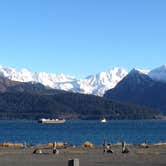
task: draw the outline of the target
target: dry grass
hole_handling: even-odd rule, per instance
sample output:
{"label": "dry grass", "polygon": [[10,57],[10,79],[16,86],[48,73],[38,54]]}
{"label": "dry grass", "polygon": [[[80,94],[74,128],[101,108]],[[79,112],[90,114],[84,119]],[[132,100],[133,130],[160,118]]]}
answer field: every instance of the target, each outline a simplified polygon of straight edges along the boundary
{"label": "dry grass", "polygon": [[5,143],[0,144],[0,147],[10,147],[19,148],[23,148],[25,146],[23,144],[19,143],[16,144],[16,143],[7,142]]}
{"label": "dry grass", "polygon": [[86,141],[82,146],[82,147],[89,148],[93,148],[94,147],[93,143],[92,143],[88,141]]}

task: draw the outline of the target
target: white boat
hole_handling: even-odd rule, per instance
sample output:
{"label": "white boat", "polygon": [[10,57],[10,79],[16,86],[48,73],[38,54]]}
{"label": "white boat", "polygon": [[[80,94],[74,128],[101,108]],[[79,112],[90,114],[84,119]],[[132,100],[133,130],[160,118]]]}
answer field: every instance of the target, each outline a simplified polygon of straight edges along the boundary
{"label": "white boat", "polygon": [[102,118],[100,122],[102,123],[106,123],[107,122],[106,118],[103,118],[103,120]]}
{"label": "white boat", "polygon": [[41,118],[43,119],[39,119],[38,122],[41,123],[45,123],[54,124],[65,123],[67,121],[64,119],[49,119]]}

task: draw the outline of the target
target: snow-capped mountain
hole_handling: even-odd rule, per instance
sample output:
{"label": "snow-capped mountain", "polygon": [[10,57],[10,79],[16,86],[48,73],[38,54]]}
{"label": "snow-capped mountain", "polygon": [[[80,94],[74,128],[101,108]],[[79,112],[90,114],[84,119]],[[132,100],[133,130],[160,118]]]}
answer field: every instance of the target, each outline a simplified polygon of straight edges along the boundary
{"label": "snow-capped mountain", "polygon": [[166,79],[166,65],[163,65],[150,71],[148,74],[152,79],[159,81],[164,81],[165,83]]}
{"label": "snow-capped mountain", "polygon": [[[155,81],[154,81],[147,75],[141,72],[141,71],[134,68],[134,69],[131,70],[127,76],[118,83],[116,87],[112,89],[107,91],[104,96],[107,98],[109,98],[120,101],[124,101],[126,102],[135,100],[135,96],[139,95],[144,93],[145,89],[147,89],[152,86]],[[137,97],[136,100],[137,102]]]}
{"label": "snow-capped mountain", "polygon": [[124,78],[127,74],[127,73],[124,69],[120,68],[114,68],[105,72],[101,72],[95,75],[90,76],[82,80],[77,81],[80,86],[80,89],[84,90],[84,94],[85,93],[93,94],[101,96],[105,93],[106,90],[114,88],[119,81]]}
{"label": "snow-capped mountain", "polygon": [[[101,96],[108,90],[113,88],[128,74],[127,71],[121,68],[116,67],[109,70],[105,72],[101,72],[95,75],[91,75],[83,79],[78,79],[71,76],[62,74],[58,74],[42,72],[36,73],[38,72],[32,72],[26,69],[22,69],[21,71],[17,71],[13,68],[11,68],[0,66],[0,76],[2,76],[6,77],[11,80],[15,81],[24,82],[35,82],[40,83],[46,86],[56,89],[81,93],[88,94],[92,94],[96,95]],[[130,73],[131,75],[131,72],[139,72],[147,75],[154,80],[162,81],[166,81],[166,65],[164,65],[160,67],[150,71],[149,70],[133,69]]]}
{"label": "snow-capped mountain", "polygon": [[35,72],[31,72],[26,69],[23,69],[20,71],[19,72],[12,68],[8,68],[0,66],[0,75],[6,77],[11,80],[15,81],[24,82],[37,82],[41,83],[46,86],[50,86],[50,87],[54,88],[54,84],[57,83],[65,82],[70,81],[70,82],[76,79],[73,78],[73,77],[62,74],[54,74],[42,72],[37,73]]}
{"label": "snow-capped mountain", "polygon": [[120,68],[114,68],[109,70],[105,72],[97,73],[99,74],[89,76],[84,79],[79,79],[79,80],[71,76],[66,75],[62,74],[55,74],[43,72],[35,73],[37,72],[30,72],[30,71],[26,69],[22,69],[21,71],[16,71],[15,69],[6,67],[0,66],[0,75],[6,77],[11,80],[15,81],[26,82],[38,82],[46,86],[57,89],[69,91],[82,93],[87,94],[92,94],[102,96],[105,92],[107,90],[111,89],[116,86],[117,83],[123,78],[127,75],[127,73],[124,69]]}
{"label": "snow-capped mountain", "polygon": [[[108,90],[104,95],[105,98],[121,102],[125,103],[129,103],[136,104],[158,110],[166,114],[166,104],[165,100],[166,96],[166,82],[157,81],[149,77],[148,75],[141,72],[138,70],[134,69],[130,71],[128,75],[117,84],[115,88]],[[157,70],[159,71],[156,71],[156,75],[159,74],[161,70]],[[163,68],[159,68],[162,69],[163,72]],[[164,75],[163,75],[164,77],[166,76]]]}

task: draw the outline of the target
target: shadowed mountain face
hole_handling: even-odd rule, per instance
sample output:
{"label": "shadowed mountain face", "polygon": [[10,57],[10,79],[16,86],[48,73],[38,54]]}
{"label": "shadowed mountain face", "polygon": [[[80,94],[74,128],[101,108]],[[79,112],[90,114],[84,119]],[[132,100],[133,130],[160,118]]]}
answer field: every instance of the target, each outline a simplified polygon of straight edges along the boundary
{"label": "shadowed mountain face", "polygon": [[45,94],[49,94],[64,93],[65,91],[60,90],[52,89],[43,85],[39,83],[27,82],[27,83],[15,81],[9,80],[9,79],[2,76],[1,78],[0,76],[0,93],[12,92],[13,93],[24,93],[22,92],[27,93],[38,94],[40,93]]}
{"label": "shadowed mountain face", "polygon": [[21,84],[21,83],[13,81],[10,80],[4,77],[0,77],[0,92],[6,92],[9,87],[11,87],[15,86],[19,84]]}
{"label": "shadowed mountain face", "polygon": [[119,101],[128,103],[132,103],[146,106],[154,108],[166,113],[166,83],[153,80],[148,76],[134,69],[127,75],[127,76],[118,83],[116,87],[106,92],[104,96],[105,98]]}
{"label": "shadowed mountain face", "polygon": [[62,117],[72,119],[70,118],[81,119],[99,119],[104,116],[109,119],[151,119],[155,117],[158,113],[151,109],[134,105],[124,104],[117,102],[108,100],[101,97],[90,95],[85,95],[76,93],[72,93],[48,88],[40,84],[30,83],[22,83],[8,80],[7,78],[0,78],[0,119],[28,119],[49,118]]}

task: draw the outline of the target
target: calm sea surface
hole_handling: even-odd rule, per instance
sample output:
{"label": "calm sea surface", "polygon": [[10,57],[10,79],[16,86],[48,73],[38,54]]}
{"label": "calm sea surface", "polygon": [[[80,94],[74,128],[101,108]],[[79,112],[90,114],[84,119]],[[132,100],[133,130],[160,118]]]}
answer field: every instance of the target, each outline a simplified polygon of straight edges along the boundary
{"label": "calm sea surface", "polygon": [[78,120],[80,121],[68,121],[63,124],[40,124],[35,121],[0,121],[0,142],[7,142],[9,141],[17,143],[39,144],[57,141],[62,141],[70,143],[75,145],[79,145],[88,140],[92,142],[97,145],[103,144],[103,140],[106,139],[112,143],[116,143],[121,141],[125,141],[128,143],[134,143],[132,144],[143,143],[146,139],[148,143],[166,142],[166,121],[157,120],[151,121],[141,121],[143,120],[135,121],[110,121],[107,123],[103,124],[98,121],[84,121]]}

